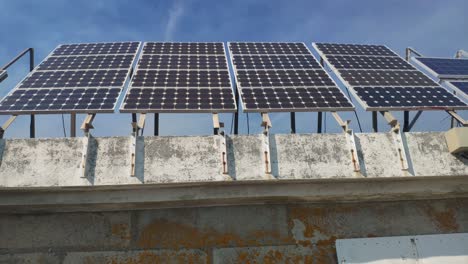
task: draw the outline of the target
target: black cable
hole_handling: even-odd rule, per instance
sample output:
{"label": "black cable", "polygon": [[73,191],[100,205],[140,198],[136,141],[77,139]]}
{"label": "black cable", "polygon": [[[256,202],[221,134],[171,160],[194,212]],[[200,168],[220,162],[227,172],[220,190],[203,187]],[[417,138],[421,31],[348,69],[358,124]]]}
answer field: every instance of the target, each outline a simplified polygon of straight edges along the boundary
{"label": "black cable", "polygon": [[247,112],[246,115],[247,119],[246,117],[247,123],[247,134],[251,133],[250,132],[249,125],[249,115]]}
{"label": "black cable", "polygon": [[67,137],[66,133],[65,124],[64,118],[64,114],[62,114],[62,124],[64,137]]}

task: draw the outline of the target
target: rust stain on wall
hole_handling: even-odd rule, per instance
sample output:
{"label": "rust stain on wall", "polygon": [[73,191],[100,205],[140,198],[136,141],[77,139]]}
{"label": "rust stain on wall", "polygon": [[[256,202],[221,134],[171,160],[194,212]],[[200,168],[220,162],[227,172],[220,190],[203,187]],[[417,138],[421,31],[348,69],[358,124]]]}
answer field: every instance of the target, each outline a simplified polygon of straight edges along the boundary
{"label": "rust stain on wall", "polygon": [[122,223],[118,224],[113,224],[111,227],[111,231],[112,235],[121,238],[119,239],[130,240],[131,238],[128,225],[129,224]]}
{"label": "rust stain on wall", "polygon": [[86,258],[84,263],[89,264],[101,263],[114,264],[141,264],[164,263],[171,263],[190,264],[209,263],[204,259],[202,255],[196,253],[171,251],[171,252],[164,251],[155,253],[151,252],[144,251],[134,256],[125,257],[119,256],[91,256]]}
{"label": "rust stain on wall", "polygon": [[451,208],[449,208],[443,211],[439,211],[429,206],[427,206],[425,210],[425,211],[436,225],[438,229],[444,232],[457,232],[459,228],[459,226],[456,219],[456,213],[455,209]]}
{"label": "rust stain on wall", "polygon": [[166,220],[159,219],[152,222],[141,231],[138,240],[138,245],[143,248],[153,248],[157,247],[174,249],[183,248],[196,248],[219,247],[244,246],[259,246],[263,244],[267,241],[288,243],[292,243],[293,239],[289,237],[282,237],[280,233],[275,231],[269,231],[259,230],[253,231],[243,237],[233,232],[223,232],[217,231],[211,228],[199,228],[188,225]]}

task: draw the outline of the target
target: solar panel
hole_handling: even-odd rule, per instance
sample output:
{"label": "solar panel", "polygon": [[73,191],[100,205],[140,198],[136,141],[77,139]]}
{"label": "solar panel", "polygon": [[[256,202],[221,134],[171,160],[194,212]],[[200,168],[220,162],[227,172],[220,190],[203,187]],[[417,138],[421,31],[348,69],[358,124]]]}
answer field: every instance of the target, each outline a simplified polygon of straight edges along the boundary
{"label": "solar panel", "polygon": [[46,113],[100,113],[113,112],[116,103],[129,75],[139,47],[139,42],[119,42],[117,43],[93,43],[60,45],[0,102],[0,114],[23,114]]}
{"label": "solar panel", "polygon": [[1,70],[0,71],[0,82],[7,78],[8,76],[7,71]]}
{"label": "solar panel", "polygon": [[462,95],[466,97],[464,98],[468,98],[468,81],[450,81],[452,82],[448,82],[449,86],[457,92],[457,94],[461,94]]}
{"label": "solar panel", "polygon": [[313,56],[304,43],[268,43],[254,42],[250,43],[240,42],[228,43],[236,77],[237,85],[245,112],[284,112],[317,111],[343,111],[354,110],[353,106],[320,65]]}
{"label": "solar panel", "polygon": [[419,57],[414,57],[413,60],[419,65],[436,77],[440,79],[463,79],[468,78],[468,59],[437,58]]}
{"label": "solar panel", "polygon": [[143,50],[140,56],[137,67],[120,112],[142,113],[157,112],[205,112],[209,113],[236,112],[236,106],[223,43],[180,43],[158,42],[148,42],[143,45]]}
{"label": "solar panel", "polygon": [[467,109],[468,105],[447,90],[443,88],[401,58],[384,45],[337,44],[323,43],[312,43],[315,49],[342,81],[358,99],[365,109],[369,111],[407,110],[454,109]]}

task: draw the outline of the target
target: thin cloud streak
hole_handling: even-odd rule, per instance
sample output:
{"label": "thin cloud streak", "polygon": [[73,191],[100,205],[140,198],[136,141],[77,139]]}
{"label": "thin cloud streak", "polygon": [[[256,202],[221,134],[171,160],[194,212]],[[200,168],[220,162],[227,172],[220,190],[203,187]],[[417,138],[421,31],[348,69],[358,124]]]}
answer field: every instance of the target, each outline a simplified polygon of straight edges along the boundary
{"label": "thin cloud streak", "polygon": [[165,31],[165,33],[164,37],[165,41],[169,41],[173,39],[175,33],[180,20],[184,14],[185,7],[183,3],[180,1],[176,1],[169,11],[169,16]]}

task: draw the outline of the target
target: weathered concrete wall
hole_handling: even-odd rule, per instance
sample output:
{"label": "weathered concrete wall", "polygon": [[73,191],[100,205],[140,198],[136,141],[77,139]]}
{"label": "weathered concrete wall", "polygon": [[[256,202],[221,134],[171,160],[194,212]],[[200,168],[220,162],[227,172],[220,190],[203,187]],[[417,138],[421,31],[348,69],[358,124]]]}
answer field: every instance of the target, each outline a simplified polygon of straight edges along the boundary
{"label": "weathered concrete wall", "polygon": [[[221,136],[191,137],[140,137],[137,142],[136,177],[131,177],[131,137],[92,138],[90,145],[91,150],[88,159],[89,166],[86,179],[80,177],[82,173],[80,169],[83,138],[45,139],[19,139],[2,141],[0,145],[1,160],[0,171],[0,187],[102,186],[107,185],[176,183],[203,182],[221,182],[259,180],[306,179],[339,179],[356,178],[353,168],[351,157],[344,135],[340,134],[309,134],[305,135],[271,135],[270,142],[272,174],[266,174],[261,135],[239,136],[229,136],[226,141],[227,149],[227,174],[223,174],[223,153]],[[468,158],[451,155],[448,151],[443,133],[407,133],[405,137],[410,167],[409,174],[405,174],[401,169],[401,163],[391,137],[388,133],[356,134],[358,156],[361,163],[362,178],[433,176],[468,176]]]}
{"label": "weathered concrete wall", "polygon": [[0,263],[332,263],[336,262],[335,240],[339,238],[413,235],[468,232],[468,199],[446,199],[440,200],[351,203],[288,203],[264,205],[234,206],[104,212],[50,213],[38,214],[0,214]]}

